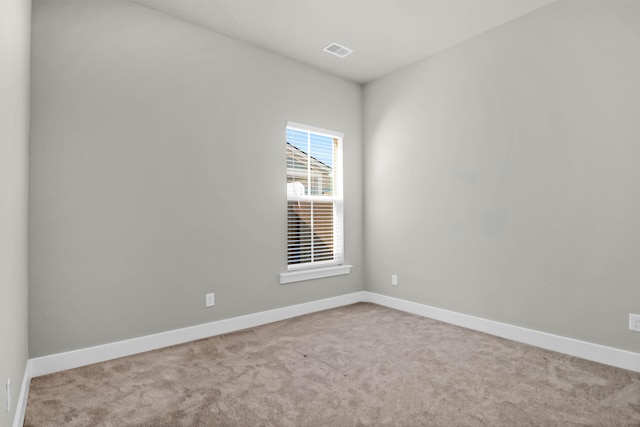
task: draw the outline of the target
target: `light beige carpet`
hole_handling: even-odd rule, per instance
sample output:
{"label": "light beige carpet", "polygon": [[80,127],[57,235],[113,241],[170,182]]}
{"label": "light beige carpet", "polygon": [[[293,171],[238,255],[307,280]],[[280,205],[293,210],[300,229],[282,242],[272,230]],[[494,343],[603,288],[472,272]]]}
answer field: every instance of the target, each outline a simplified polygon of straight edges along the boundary
{"label": "light beige carpet", "polygon": [[376,425],[399,426],[518,426],[523,425],[546,426],[598,425],[607,426],[640,426],[640,374],[595,363],[513,342],[371,304],[362,303],[271,324],[252,329],[32,379],[25,426],[353,426]]}

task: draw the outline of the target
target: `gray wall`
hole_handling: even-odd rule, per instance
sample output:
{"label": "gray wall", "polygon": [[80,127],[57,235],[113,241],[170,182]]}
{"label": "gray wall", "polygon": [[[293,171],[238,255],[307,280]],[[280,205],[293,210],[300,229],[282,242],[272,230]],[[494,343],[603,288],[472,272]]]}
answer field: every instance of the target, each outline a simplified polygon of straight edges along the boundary
{"label": "gray wall", "polygon": [[[29,116],[29,76],[30,0],[9,0],[0,2],[0,326],[0,427],[7,427],[13,424],[28,355],[27,306],[27,163]],[[7,395],[5,387],[9,377],[11,381],[11,407],[7,412]]]}
{"label": "gray wall", "polygon": [[[65,0],[36,0],[33,5],[32,134],[30,188],[30,356],[36,357],[358,291],[363,290],[362,236],[361,87],[143,7],[123,1]],[[286,270],[286,206],[285,125],[288,120],[344,132],[346,262],[355,265],[351,275],[280,286],[278,274]],[[206,292],[216,292],[216,306],[207,309],[204,305]]]}
{"label": "gray wall", "polygon": [[[627,330],[628,312],[640,313],[640,262],[640,173],[635,163],[640,156],[640,55],[640,3],[633,1],[560,1],[366,86],[363,102],[360,87],[203,29],[124,1],[40,0],[34,1],[30,199],[30,355],[37,357],[366,289],[468,314],[638,352],[638,335]],[[345,132],[346,261],[355,265],[352,275],[282,286],[277,277],[285,268],[284,124],[289,120]],[[24,362],[24,334],[9,332],[20,349],[9,364],[15,372]],[[11,156],[23,156],[24,136],[8,148]],[[18,318],[23,295],[6,298]],[[216,292],[216,307],[204,309],[204,293]],[[20,253],[19,235],[2,262]],[[18,169],[10,191],[23,196]],[[20,272],[13,292],[27,292]],[[390,287],[390,274],[399,274],[400,287]],[[18,211],[12,219],[1,223],[20,224]],[[361,122],[367,146],[362,150]]]}
{"label": "gray wall", "polygon": [[[460,312],[632,351],[640,351],[640,334],[628,332],[628,312],[640,313],[640,83],[640,1],[560,1],[366,86],[364,96],[366,281],[368,290]],[[399,287],[391,287],[390,275],[399,275]]]}

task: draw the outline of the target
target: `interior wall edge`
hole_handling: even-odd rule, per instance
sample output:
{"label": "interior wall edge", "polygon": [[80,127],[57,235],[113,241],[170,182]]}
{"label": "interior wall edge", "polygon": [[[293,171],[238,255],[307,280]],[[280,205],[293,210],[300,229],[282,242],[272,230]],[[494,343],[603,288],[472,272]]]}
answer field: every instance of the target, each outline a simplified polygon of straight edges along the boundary
{"label": "interior wall edge", "polygon": [[432,306],[367,291],[367,297],[366,301],[469,329],[541,348],[632,371],[640,372],[640,353],[606,346],[540,331],[473,316]]}
{"label": "interior wall edge", "polygon": [[13,427],[21,427],[24,425],[24,421],[25,417],[31,378],[32,378],[31,369],[32,364],[29,359],[26,364],[20,391],[19,393],[14,420]]}
{"label": "interior wall edge", "polygon": [[21,399],[28,394],[28,380],[34,377],[40,376],[175,345],[237,331],[320,311],[362,302],[372,303],[424,317],[541,348],[640,373],[640,353],[614,348],[477,317],[367,291],[361,291],[343,295],[256,313],[175,330],[72,351],[29,359]]}
{"label": "interior wall edge", "polygon": [[40,376],[140,353],[233,332],[324,310],[361,302],[365,299],[364,291],[347,294],[255,313],[216,321],[203,324],[110,343],[61,353],[44,356],[30,359],[30,374],[34,377]]}

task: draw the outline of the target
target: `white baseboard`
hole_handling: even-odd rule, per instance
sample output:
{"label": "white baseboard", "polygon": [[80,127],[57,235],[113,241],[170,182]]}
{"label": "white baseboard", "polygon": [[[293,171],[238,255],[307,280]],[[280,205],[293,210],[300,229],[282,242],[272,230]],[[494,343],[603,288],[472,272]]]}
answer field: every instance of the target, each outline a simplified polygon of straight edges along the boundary
{"label": "white baseboard", "polygon": [[640,353],[623,350],[543,332],[485,319],[396,298],[370,292],[365,292],[365,301],[422,316],[500,337],[581,358],[633,371],[640,372]]}
{"label": "white baseboard", "polygon": [[14,426],[21,426],[24,419],[30,380],[35,377],[139,353],[266,324],[310,313],[360,302],[369,302],[471,329],[515,341],[605,364],[633,371],[640,372],[640,354],[498,322],[366,291],[362,291],[344,295],[237,317],[141,337],[53,355],[30,359],[27,365],[18,404]]}
{"label": "white baseboard", "polygon": [[92,347],[30,359],[31,368],[30,373],[34,377],[88,365],[187,342],[258,326],[314,312],[338,307],[364,301],[366,292],[362,291],[344,295],[256,313],[160,333]]}
{"label": "white baseboard", "polygon": [[14,420],[13,427],[22,427],[24,423],[25,416],[31,377],[31,362],[28,360],[25,366],[25,370],[19,396],[18,398]]}

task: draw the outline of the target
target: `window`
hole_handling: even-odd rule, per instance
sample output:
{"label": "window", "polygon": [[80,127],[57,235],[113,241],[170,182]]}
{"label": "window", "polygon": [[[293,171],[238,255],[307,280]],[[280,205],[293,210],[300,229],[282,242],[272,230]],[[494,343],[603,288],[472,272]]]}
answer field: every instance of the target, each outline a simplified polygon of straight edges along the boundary
{"label": "window", "polygon": [[287,196],[287,273],[280,275],[282,283],[332,275],[350,273],[350,266],[343,266],[343,205],[342,182],[342,134],[295,123],[288,122],[286,130]]}

